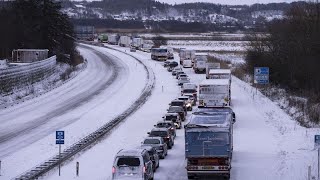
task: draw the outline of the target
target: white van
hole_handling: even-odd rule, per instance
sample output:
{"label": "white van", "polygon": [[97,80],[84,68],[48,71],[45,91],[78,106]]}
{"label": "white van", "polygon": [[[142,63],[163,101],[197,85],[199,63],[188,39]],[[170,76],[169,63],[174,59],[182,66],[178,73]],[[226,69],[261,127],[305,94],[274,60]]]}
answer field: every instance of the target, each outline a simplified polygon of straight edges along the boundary
{"label": "white van", "polygon": [[190,59],[186,59],[184,60],[183,61],[183,67],[186,68],[192,68],[192,60]]}

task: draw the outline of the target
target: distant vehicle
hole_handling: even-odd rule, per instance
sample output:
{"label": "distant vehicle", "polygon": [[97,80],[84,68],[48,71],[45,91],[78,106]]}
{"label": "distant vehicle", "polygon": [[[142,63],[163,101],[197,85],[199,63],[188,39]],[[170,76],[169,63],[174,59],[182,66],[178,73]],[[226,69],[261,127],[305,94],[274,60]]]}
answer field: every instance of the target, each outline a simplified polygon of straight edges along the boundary
{"label": "distant vehicle", "polygon": [[182,74],[184,73],[178,75],[178,80],[182,78],[183,77],[188,77],[187,74]]}
{"label": "distant vehicle", "polygon": [[178,71],[176,73],[176,79],[178,79],[179,75],[182,74],[187,74],[182,70]]}
{"label": "distant vehicle", "polygon": [[199,107],[219,107],[230,106],[231,97],[230,96],[231,92],[230,87],[230,83],[228,79],[206,79],[199,84]]}
{"label": "distant vehicle", "polygon": [[191,50],[184,49],[180,50],[179,54],[180,60],[180,65],[183,65],[183,61],[186,60],[191,60],[191,64],[194,60],[195,58],[195,50]]}
{"label": "distant vehicle", "polygon": [[120,150],[115,157],[112,169],[112,179],[137,179],[150,180],[154,178],[153,165],[153,164],[150,158],[148,151],[144,149],[130,149],[128,150]]}
{"label": "distant vehicle", "polygon": [[187,59],[183,60],[183,67],[186,68],[191,68],[192,66],[192,60],[190,59]]}
{"label": "distant vehicle", "polygon": [[178,71],[182,71],[182,68],[180,67],[175,67],[172,71],[172,75],[175,76],[177,72]]}
{"label": "distant vehicle", "polygon": [[169,63],[169,66],[173,68],[177,67],[179,64],[177,62],[173,61]]}
{"label": "distant vehicle", "polygon": [[210,69],[209,74],[209,79],[226,79],[230,80],[230,84],[231,82],[231,70],[229,69]]}
{"label": "distant vehicle", "polygon": [[209,79],[209,73],[210,69],[220,69],[220,63],[208,63],[207,61],[206,66],[206,79]]}
{"label": "distant vehicle", "polygon": [[142,146],[151,146],[155,148],[161,159],[164,159],[168,152],[168,148],[167,143],[165,143],[164,139],[161,137],[146,137],[142,143]]}
{"label": "distant vehicle", "polygon": [[188,111],[192,111],[193,108],[191,107],[195,105],[194,97],[192,96],[181,96],[176,99],[185,101],[186,107]]}
{"label": "distant vehicle", "polygon": [[152,132],[148,132],[149,136],[152,137],[162,137],[164,139],[165,143],[167,143],[169,149],[171,149],[172,148],[174,144],[174,140],[172,135],[170,134],[169,129],[165,128],[154,128],[150,131]]}
{"label": "distant vehicle", "polygon": [[174,139],[176,136],[176,128],[173,122],[169,121],[158,121],[156,125],[154,125],[154,127],[159,128],[165,128],[169,129],[170,134],[173,136]]}
{"label": "distant vehicle", "polygon": [[185,121],[186,117],[186,111],[182,108],[184,107],[176,106],[170,106],[168,110],[167,108],[167,113],[178,113],[179,115],[181,120],[184,121]]}
{"label": "distant vehicle", "polygon": [[152,60],[165,61],[168,59],[167,49],[161,48],[152,48],[151,51],[151,58]]}
{"label": "distant vehicle", "polygon": [[196,84],[192,83],[185,83],[182,87],[182,89],[197,89],[198,88]]}
{"label": "distant vehicle", "polygon": [[168,67],[171,62],[172,61],[165,61],[163,64],[164,67]]}
{"label": "distant vehicle", "polygon": [[108,43],[113,45],[117,45],[118,43],[118,36],[116,35],[108,35]]}
{"label": "distant vehicle", "polygon": [[178,85],[181,86],[185,83],[190,83],[190,79],[186,77],[181,77],[178,81]]}
{"label": "distant vehicle", "polygon": [[164,48],[167,49],[168,55],[168,59],[174,59],[174,53],[173,55],[174,51],[172,47],[162,46],[160,46],[160,48]]}
{"label": "distant vehicle", "polygon": [[108,35],[104,34],[100,34],[98,37],[98,41],[104,43],[108,42]]}
{"label": "distant vehicle", "polygon": [[167,69],[168,72],[172,72],[172,71],[174,68],[170,66],[168,66]]}
{"label": "distant vehicle", "polygon": [[128,36],[121,36],[120,35],[119,46],[124,47],[129,47],[131,43],[131,38]]}
{"label": "distant vehicle", "polygon": [[204,72],[205,74],[206,69],[207,57],[207,53],[195,53],[195,59],[194,61],[193,68],[196,74],[197,73]]}
{"label": "distant vehicle", "polygon": [[136,50],[137,48],[137,50],[142,48],[143,46],[143,39],[141,38],[133,38],[132,41],[132,45]]}
{"label": "distant vehicle", "polygon": [[174,123],[177,129],[181,129],[181,125],[182,123],[180,117],[178,113],[167,113],[162,117],[164,120],[165,121],[169,121]]}
{"label": "distant vehicle", "polygon": [[159,169],[159,156],[155,148],[151,146],[141,145],[142,146],[137,148],[142,149],[144,149],[148,151],[150,158],[153,164],[153,171],[155,172],[158,167]]}
{"label": "distant vehicle", "polygon": [[171,106],[179,106],[183,108],[185,112],[186,114],[188,109],[187,108],[187,104],[185,103],[188,103],[184,100],[181,100],[177,99],[172,101],[168,104]]}
{"label": "distant vehicle", "polygon": [[190,121],[185,126],[185,155],[187,162],[187,170],[188,178],[192,179],[196,177],[200,178],[202,176],[215,176],[224,177],[228,179],[230,178],[230,174],[233,149],[233,124],[235,121],[235,115],[231,109],[232,108],[200,108],[190,117]]}
{"label": "distant vehicle", "polygon": [[130,46],[130,52],[136,52],[136,48],[132,46]]}
{"label": "distant vehicle", "polygon": [[189,89],[183,88],[181,91],[181,95],[184,96],[189,96],[193,97],[195,102],[196,102],[198,97],[197,94],[197,89]]}

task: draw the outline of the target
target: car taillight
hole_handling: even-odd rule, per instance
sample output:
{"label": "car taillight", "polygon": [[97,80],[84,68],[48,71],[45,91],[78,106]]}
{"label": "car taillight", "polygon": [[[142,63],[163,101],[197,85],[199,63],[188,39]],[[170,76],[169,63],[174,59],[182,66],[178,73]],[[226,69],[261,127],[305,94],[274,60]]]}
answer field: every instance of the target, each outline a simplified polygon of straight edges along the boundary
{"label": "car taillight", "polygon": [[143,169],[143,173],[146,173],[147,168],[144,166]]}
{"label": "car taillight", "polygon": [[114,174],[116,171],[115,167],[112,167],[112,173]]}

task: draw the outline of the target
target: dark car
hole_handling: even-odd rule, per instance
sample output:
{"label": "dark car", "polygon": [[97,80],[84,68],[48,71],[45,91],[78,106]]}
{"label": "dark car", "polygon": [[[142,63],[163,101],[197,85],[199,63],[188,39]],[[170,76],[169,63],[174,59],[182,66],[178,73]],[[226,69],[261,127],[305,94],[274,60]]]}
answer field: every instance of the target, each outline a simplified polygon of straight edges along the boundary
{"label": "dark car", "polygon": [[179,64],[177,62],[173,61],[169,63],[169,66],[173,68],[178,66]]}
{"label": "dark car", "polygon": [[167,112],[170,113],[178,113],[180,116],[181,121],[185,121],[186,117],[186,115],[185,111],[182,107],[178,106],[170,106],[168,110],[167,108]]}
{"label": "dark car", "polygon": [[168,67],[171,61],[165,61],[163,65],[164,67]]}
{"label": "dark car", "polygon": [[170,132],[170,133],[175,139],[176,135],[176,128],[173,122],[171,121],[160,121],[155,125],[154,126],[154,127],[159,128],[168,128]]}
{"label": "dark car", "polygon": [[142,143],[142,146],[151,146],[155,148],[161,159],[164,159],[167,154],[168,149],[167,144],[162,137],[146,137]]}
{"label": "dark car", "polygon": [[170,101],[172,102],[168,105],[173,106],[179,106],[183,108],[186,114],[188,109],[187,106],[187,104],[185,100],[172,100],[174,101]]}
{"label": "dark car", "polygon": [[162,137],[164,139],[165,143],[167,143],[168,148],[171,149],[174,144],[174,141],[172,136],[169,131],[169,129],[165,128],[154,128],[150,131],[152,132],[148,132],[149,136],[152,137]]}
{"label": "dark car", "polygon": [[149,154],[150,158],[151,162],[152,160],[153,166],[153,171],[155,172],[156,170],[159,166],[159,156],[155,148],[151,146],[141,145],[141,147],[138,147],[138,148],[147,150]]}

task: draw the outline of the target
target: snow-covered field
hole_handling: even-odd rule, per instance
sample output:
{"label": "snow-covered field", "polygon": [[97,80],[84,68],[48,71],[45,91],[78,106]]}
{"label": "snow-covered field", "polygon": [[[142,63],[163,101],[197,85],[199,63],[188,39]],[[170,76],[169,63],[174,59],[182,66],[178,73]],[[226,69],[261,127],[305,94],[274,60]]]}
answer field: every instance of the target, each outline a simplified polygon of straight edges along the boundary
{"label": "snow-covered field", "polygon": [[[311,176],[317,176],[317,151],[313,150],[314,135],[320,130],[315,128],[311,129],[301,127],[274,103],[243,81],[233,77],[232,82],[232,107],[236,114],[237,120],[234,127],[234,148],[231,175],[231,180],[300,180],[307,179],[308,166],[311,166]],[[142,140],[166,111],[169,102],[180,95],[176,79],[162,67],[162,63],[151,60],[150,54],[142,52],[129,52],[129,48],[123,48],[116,46],[109,46],[130,54],[140,59],[153,70],[156,77],[156,85],[153,93],[145,104],[103,140],[89,150],[79,154],[71,160],[63,165],[60,178],[56,169],[47,174],[43,179],[67,179],[76,179],[91,180],[110,179],[113,159],[119,149],[138,146]],[[55,119],[61,123],[59,128],[52,128],[52,124],[47,125],[51,129],[64,129],[67,133],[67,146],[74,142],[110,119],[127,107],[139,94],[146,80],[143,67],[131,57],[120,52],[100,47],[92,47],[97,51],[108,54],[120,64],[122,72],[117,82],[98,94],[92,99],[76,109],[69,112]],[[0,179],[9,179],[57,152],[57,147],[54,143],[54,137],[53,133],[43,134],[33,133],[33,137],[41,135],[38,141],[30,145],[25,145],[19,151],[17,143],[15,152],[3,157],[2,172]],[[160,161],[160,167],[155,174],[155,179],[171,179],[178,180],[187,179],[184,155],[184,136],[183,129],[178,131],[173,149],[169,150],[167,158]],[[195,74],[192,69],[184,69],[193,82],[199,84],[205,78],[205,74]],[[99,56],[89,50],[83,48],[80,52],[89,59],[99,61]],[[66,124],[61,122],[70,118],[77,118],[77,122]],[[80,175],[76,178],[76,162],[80,162]],[[42,104],[45,109],[54,108],[50,104],[46,106]],[[90,62],[87,69],[93,72],[95,68],[90,67]],[[38,104],[46,99],[40,99],[33,103]],[[102,81],[99,75],[94,76],[97,80]],[[85,71],[79,75],[90,73]],[[178,60],[177,53],[174,60]],[[106,71],[105,78],[109,78]],[[33,110],[33,114],[38,115]]]}
{"label": "snow-covered field", "polygon": [[233,51],[237,52],[246,51],[246,50],[248,47],[248,42],[246,41],[203,41],[185,40],[168,40],[168,45],[175,48],[184,48],[196,50],[205,51]]}

